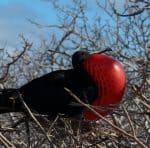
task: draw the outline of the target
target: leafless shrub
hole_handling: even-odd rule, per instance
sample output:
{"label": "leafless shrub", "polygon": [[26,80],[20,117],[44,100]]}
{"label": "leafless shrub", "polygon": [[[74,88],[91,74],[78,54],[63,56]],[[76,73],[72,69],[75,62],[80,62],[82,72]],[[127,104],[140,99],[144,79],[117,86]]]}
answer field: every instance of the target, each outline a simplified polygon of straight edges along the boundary
{"label": "leafless shrub", "polygon": [[[132,12],[128,14],[130,7],[127,2],[124,13],[119,14],[114,1],[107,1],[103,2],[99,0],[94,1],[100,11],[104,11],[113,21],[112,24],[106,23],[102,23],[101,16],[97,16],[92,23],[88,23],[88,15],[86,14],[87,4],[85,1],[79,0],[72,0],[70,5],[68,7],[64,7],[56,0],[50,2],[59,13],[60,24],[49,25],[45,26],[29,20],[32,24],[42,27],[48,27],[52,32],[49,40],[43,40],[41,43],[41,47],[36,48],[23,37],[23,48],[21,51],[16,49],[16,54],[9,53],[7,49],[0,49],[0,66],[2,70],[0,73],[0,82],[5,88],[13,87],[17,87],[39,76],[56,69],[62,69],[70,67],[70,56],[76,48],[84,47],[91,51],[101,50],[108,46],[114,50],[108,54],[115,57],[122,62],[125,68],[127,76],[127,85],[126,92],[122,104],[110,115],[97,121],[86,121],[80,118],[68,119],[59,116],[55,119],[48,120],[47,117],[40,115],[34,115],[40,124],[35,123],[31,117],[26,118],[25,114],[8,114],[0,115],[0,123],[1,127],[0,142],[2,146],[9,147],[30,147],[51,147],[122,147],[149,147],[150,145],[150,92],[150,67],[149,50],[150,34],[149,13],[144,12],[149,9],[149,2],[145,1],[139,1],[144,4],[142,8],[136,7],[137,1],[131,2],[135,4],[132,8]],[[43,133],[39,127],[39,124],[44,128],[45,133]],[[23,122],[16,124],[21,118]],[[11,128],[12,125],[16,125],[15,128]],[[46,137],[47,135],[50,140],[48,141]],[[84,105],[89,108],[85,103]]]}

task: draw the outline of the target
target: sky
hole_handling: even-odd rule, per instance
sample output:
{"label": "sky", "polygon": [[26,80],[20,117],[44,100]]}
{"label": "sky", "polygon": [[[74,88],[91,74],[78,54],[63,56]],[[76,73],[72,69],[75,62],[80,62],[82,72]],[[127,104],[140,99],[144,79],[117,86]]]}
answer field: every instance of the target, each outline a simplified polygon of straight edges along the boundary
{"label": "sky", "polygon": [[[46,31],[45,29],[40,29],[38,28],[34,25],[29,22],[28,19],[30,19],[37,22],[45,25],[46,24],[55,23],[56,19],[56,18],[55,14],[51,8],[51,6],[48,2],[40,0],[0,0],[0,48],[5,48],[3,47],[10,48],[16,48],[21,42],[21,38],[20,40],[19,34],[23,34],[26,38],[30,39],[31,41],[38,40],[39,37],[44,36],[44,35]],[[54,19],[49,19],[52,18]]]}
{"label": "sky", "polygon": [[[39,23],[40,24],[44,25],[57,24],[57,15],[51,4],[48,0],[0,0],[0,48],[8,48],[8,49],[20,47],[21,43],[21,38],[20,40],[19,34],[23,34],[25,38],[29,39],[31,42],[36,43],[34,42],[39,42],[41,38],[45,38],[48,33],[48,28],[39,28],[27,20],[29,19]],[[95,11],[95,9],[93,5],[93,0],[92,1],[88,1],[89,5],[88,10],[88,14],[91,18],[97,14],[95,13],[103,13],[99,10]],[[106,18],[105,14],[102,14],[103,18],[107,19]],[[66,4],[68,0],[64,0],[63,3]]]}

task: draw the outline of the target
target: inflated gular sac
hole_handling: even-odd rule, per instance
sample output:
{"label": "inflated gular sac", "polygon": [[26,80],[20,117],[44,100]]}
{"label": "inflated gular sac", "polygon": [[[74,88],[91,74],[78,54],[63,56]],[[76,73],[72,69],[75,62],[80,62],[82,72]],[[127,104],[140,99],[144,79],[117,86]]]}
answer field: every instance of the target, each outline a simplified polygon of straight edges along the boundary
{"label": "inflated gular sac", "polygon": [[[93,54],[84,60],[83,65],[83,66],[95,82],[98,88],[98,94],[97,98],[92,104],[97,112],[103,116],[105,116],[110,113],[117,107],[121,100],[122,100],[125,89],[126,83],[126,78],[124,69],[120,62],[109,56],[102,54]],[[86,119],[93,120],[100,118],[88,109],[85,109],[83,113],[83,117]]]}

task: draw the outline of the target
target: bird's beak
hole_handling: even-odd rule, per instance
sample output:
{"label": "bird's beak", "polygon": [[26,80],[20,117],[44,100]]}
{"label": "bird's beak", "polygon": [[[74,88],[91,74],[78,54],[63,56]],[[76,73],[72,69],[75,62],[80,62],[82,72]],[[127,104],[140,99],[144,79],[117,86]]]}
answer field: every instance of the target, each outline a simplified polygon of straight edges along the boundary
{"label": "bird's beak", "polygon": [[108,47],[108,48],[105,49],[101,51],[94,52],[91,54],[100,54],[104,53],[108,51],[112,51],[112,49]]}

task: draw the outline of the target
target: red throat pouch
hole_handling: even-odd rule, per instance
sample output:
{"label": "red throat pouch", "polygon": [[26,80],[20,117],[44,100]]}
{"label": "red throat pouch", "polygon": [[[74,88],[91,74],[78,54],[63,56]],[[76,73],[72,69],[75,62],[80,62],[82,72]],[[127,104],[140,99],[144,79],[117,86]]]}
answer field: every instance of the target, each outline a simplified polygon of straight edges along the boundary
{"label": "red throat pouch", "polygon": [[[120,102],[122,100],[125,89],[126,83],[126,78],[124,69],[120,62],[114,59],[110,56],[109,56],[102,54],[91,54],[83,63],[83,65],[85,69],[93,79],[95,82],[97,86],[98,90],[98,94],[97,99],[90,105],[92,105],[97,109],[95,109],[100,115],[105,116],[114,110],[114,108],[116,108]],[[86,119],[91,120],[95,120],[100,118],[92,112],[88,109],[85,109],[83,113],[83,117]]]}

